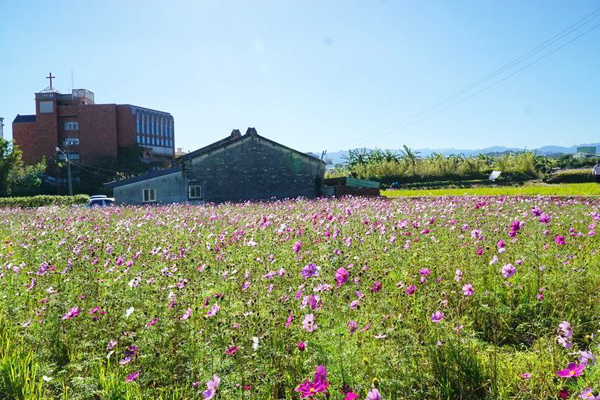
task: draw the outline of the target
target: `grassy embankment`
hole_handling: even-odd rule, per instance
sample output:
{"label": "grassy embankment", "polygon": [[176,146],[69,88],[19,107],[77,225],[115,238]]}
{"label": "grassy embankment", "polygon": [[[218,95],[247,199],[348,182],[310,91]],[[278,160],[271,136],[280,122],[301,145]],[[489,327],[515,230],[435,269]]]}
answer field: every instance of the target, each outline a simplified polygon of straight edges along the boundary
{"label": "grassy embankment", "polygon": [[600,185],[593,183],[580,183],[576,184],[555,184],[551,185],[535,184],[516,187],[517,186],[493,187],[463,188],[445,189],[395,189],[382,191],[382,194],[387,197],[422,196],[451,196],[474,195],[529,195],[533,196],[537,195],[550,196],[596,196],[600,195]]}

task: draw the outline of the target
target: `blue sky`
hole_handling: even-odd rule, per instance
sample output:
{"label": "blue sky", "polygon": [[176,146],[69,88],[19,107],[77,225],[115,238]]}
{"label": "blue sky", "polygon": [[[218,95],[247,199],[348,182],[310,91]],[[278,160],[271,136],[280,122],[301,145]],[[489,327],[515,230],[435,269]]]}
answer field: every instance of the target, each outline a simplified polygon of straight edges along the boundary
{"label": "blue sky", "polygon": [[[226,136],[234,128],[256,127],[259,134],[303,151],[335,150],[357,147],[399,148],[404,144],[414,148],[478,148],[497,145],[533,148],[548,144],[568,145],[600,141],[600,27],[505,81],[456,106],[399,131],[385,130],[510,62],[600,7],[599,0],[467,0],[355,1],[351,0],[263,1],[65,1],[0,0],[0,116],[5,117],[5,136],[10,138],[11,124],[16,114],[34,113],[33,93],[46,88],[48,71],[57,76],[55,83],[61,92],[69,92],[73,67],[75,86],[94,90],[97,103],[127,103],[170,112],[176,122],[176,146],[192,150]],[[599,22],[600,17],[547,50],[549,51]]]}

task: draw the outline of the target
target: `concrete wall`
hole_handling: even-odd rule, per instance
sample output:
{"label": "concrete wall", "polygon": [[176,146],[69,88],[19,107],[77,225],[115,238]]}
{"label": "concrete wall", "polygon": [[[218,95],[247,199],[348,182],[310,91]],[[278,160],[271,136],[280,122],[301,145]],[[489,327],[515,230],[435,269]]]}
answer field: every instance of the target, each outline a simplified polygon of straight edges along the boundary
{"label": "concrete wall", "polygon": [[177,172],[122,186],[113,189],[114,198],[117,203],[134,204],[143,204],[143,189],[156,189],[157,203],[178,203],[187,201],[188,191],[187,181],[180,170]]}
{"label": "concrete wall", "polygon": [[313,198],[320,195],[321,183],[324,172],[324,165],[318,160],[312,160],[294,151],[279,146],[254,135],[249,135],[242,140],[204,155],[184,161],[184,171],[189,185],[201,185],[205,202],[216,202],[277,199],[300,197]]}

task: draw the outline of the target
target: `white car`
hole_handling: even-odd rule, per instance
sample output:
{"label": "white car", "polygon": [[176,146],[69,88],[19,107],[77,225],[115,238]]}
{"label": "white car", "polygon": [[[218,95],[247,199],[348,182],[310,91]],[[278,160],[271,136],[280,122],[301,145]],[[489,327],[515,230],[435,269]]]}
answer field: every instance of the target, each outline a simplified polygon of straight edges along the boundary
{"label": "white car", "polygon": [[91,196],[90,200],[87,206],[90,208],[95,207],[102,207],[113,206],[114,204],[114,198],[108,198],[107,196],[103,195],[94,195],[92,196]]}

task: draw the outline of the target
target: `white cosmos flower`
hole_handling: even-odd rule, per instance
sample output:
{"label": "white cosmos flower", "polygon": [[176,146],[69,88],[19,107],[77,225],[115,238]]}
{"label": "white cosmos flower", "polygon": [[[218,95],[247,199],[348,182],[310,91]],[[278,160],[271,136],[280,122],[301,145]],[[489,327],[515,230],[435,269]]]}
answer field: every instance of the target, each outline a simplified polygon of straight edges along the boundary
{"label": "white cosmos flower", "polygon": [[130,316],[134,311],[135,310],[134,307],[131,307],[127,309],[125,315],[126,318]]}

